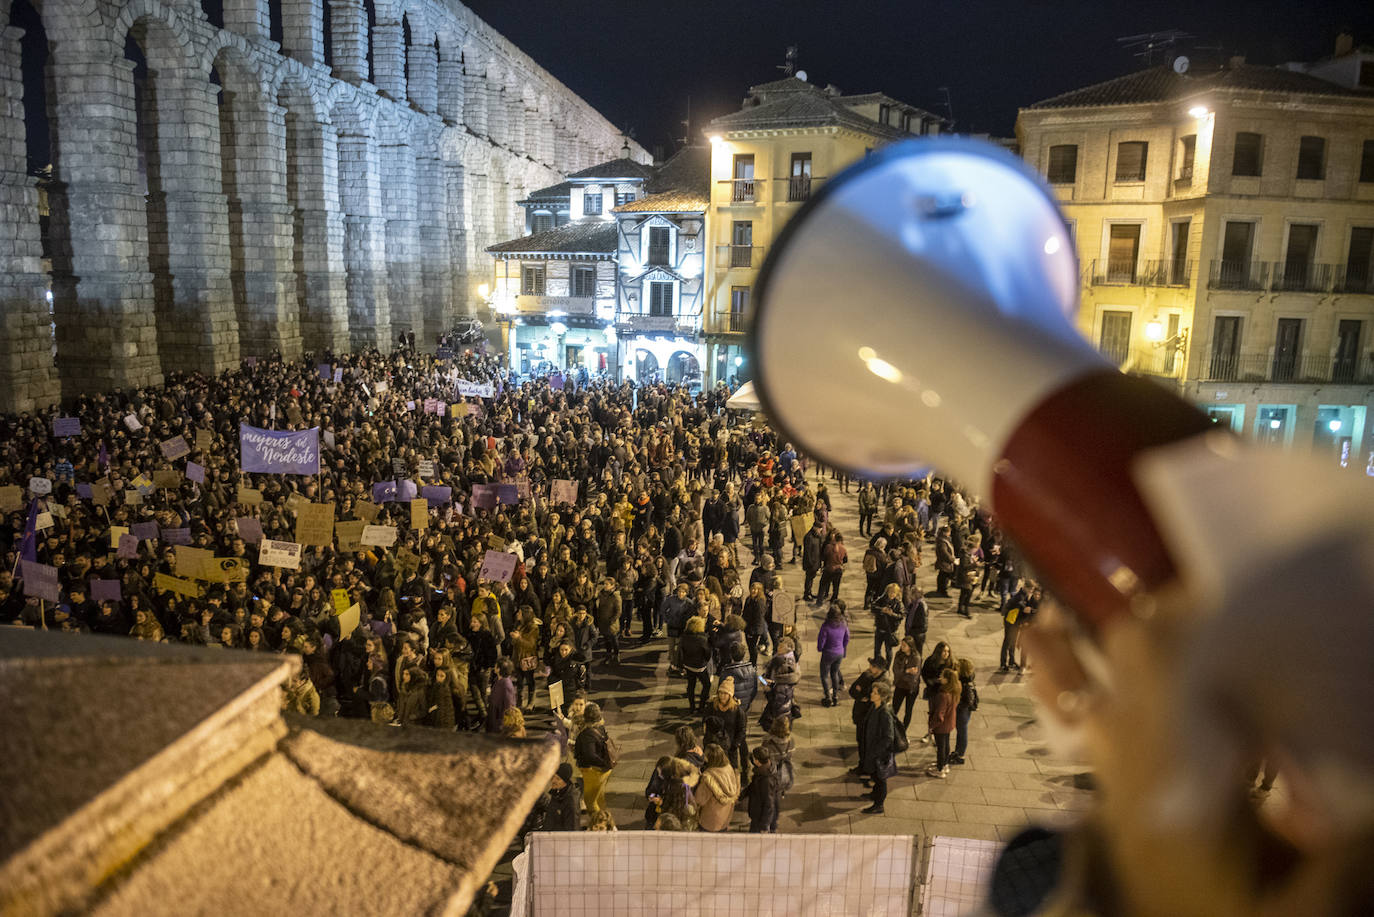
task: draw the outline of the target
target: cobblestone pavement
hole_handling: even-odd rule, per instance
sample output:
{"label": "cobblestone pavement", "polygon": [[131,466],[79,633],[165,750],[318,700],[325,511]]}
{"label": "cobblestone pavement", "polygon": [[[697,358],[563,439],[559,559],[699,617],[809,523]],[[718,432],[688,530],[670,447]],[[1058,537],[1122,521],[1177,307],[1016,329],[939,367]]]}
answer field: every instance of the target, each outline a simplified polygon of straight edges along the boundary
{"label": "cobblestone pavement", "polygon": [[[925,702],[917,701],[910,730],[913,746],[898,759],[899,775],[890,781],[885,815],[864,815],[863,785],[845,772],[858,762],[848,697],[836,708],[822,708],[814,640],[824,614],[814,605],[798,602],[798,626],[803,643],[802,680],[795,695],[804,715],[794,722],[796,785],[783,801],[780,832],[944,835],[1004,841],[1029,823],[1060,825],[1089,804],[1091,792],[1075,787],[1075,776],[1087,770],[1083,764],[1056,756],[1046,744],[1043,727],[1036,722],[1025,674],[995,674],[1003,630],[994,604],[974,602],[972,621],[954,614],[954,599],[928,599],[930,618],[926,652],[939,640],[950,640],[955,655],[969,658],[976,667],[981,707],[972,715],[966,765],[953,765],[948,779],[930,778],[923,771],[934,759],[933,746],[918,743],[924,732]],[[684,680],[668,677],[666,647],[661,639],[648,646],[625,650],[622,665],[594,671],[593,698],[602,704],[609,730],[621,745],[622,758],[609,784],[608,801],[617,824],[624,829],[643,828],[644,789],[657,758],[673,752],[673,731],[684,723],[700,729],[700,717],[688,717]],[[855,493],[839,493],[836,483],[827,481],[834,509],[831,520],[840,527],[852,557],[840,589],[850,609],[852,640],[843,668],[846,685],[863,670],[873,649],[872,620],[862,609],[864,575],[860,564],[866,540],[859,535]],[[919,582],[926,592],[934,592],[933,545],[925,545]],[[783,564],[783,577],[791,594],[802,596],[801,565]],[[756,701],[749,734],[751,749],[762,738]],[[747,831],[747,816],[737,811],[733,829]],[[740,546],[741,565],[748,569],[747,538]]]}

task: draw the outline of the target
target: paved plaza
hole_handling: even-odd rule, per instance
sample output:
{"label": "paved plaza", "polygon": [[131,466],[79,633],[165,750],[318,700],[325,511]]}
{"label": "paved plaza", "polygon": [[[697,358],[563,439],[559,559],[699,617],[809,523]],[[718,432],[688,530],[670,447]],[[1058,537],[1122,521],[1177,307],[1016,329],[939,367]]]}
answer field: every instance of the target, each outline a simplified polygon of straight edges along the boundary
{"label": "paved plaza", "polygon": [[[898,757],[899,775],[890,781],[885,815],[863,815],[865,787],[846,771],[857,763],[851,701],[846,696],[838,707],[822,708],[815,637],[824,613],[818,606],[798,602],[798,626],[803,644],[802,681],[795,694],[804,716],[794,722],[796,786],[783,800],[779,832],[946,835],[987,840],[1006,840],[1029,823],[1059,825],[1090,804],[1091,792],[1075,787],[1075,776],[1086,772],[1084,764],[1059,757],[1046,745],[1044,729],[1037,723],[1025,674],[996,675],[1002,628],[995,605],[974,603],[972,621],[954,614],[955,599],[932,598],[926,652],[939,640],[950,640],[955,655],[969,658],[976,667],[981,706],[971,717],[967,764],[951,766],[948,779],[931,778],[923,772],[934,759],[933,745],[920,745],[927,705],[918,699],[910,728],[911,749]],[[688,717],[684,680],[668,677],[666,645],[661,638],[647,647],[625,650],[622,666],[596,670],[592,695],[602,705],[609,730],[622,747],[622,759],[611,780],[607,799],[619,827],[641,829],[645,804],[644,789],[657,758],[674,751],[673,731],[685,723],[700,729],[700,717]],[[862,608],[864,582],[861,561],[866,539],[859,535],[855,493],[843,494],[828,480],[834,511],[831,518],[844,535],[851,558],[840,588],[850,610],[852,639],[843,669],[846,685],[863,670],[873,650],[872,619]],[[919,583],[927,593],[934,592],[933,545],[925,545]],[[801,564],[783,564],[783,577],[790,593],[802,596]],[[763,738],[757,723],[762,694],[750,716],[750,748]],[[741,565],[747,578],[749,552],[746,538],[740,544]],[[734,830],[747,830],[747,816],[737,811]]]}

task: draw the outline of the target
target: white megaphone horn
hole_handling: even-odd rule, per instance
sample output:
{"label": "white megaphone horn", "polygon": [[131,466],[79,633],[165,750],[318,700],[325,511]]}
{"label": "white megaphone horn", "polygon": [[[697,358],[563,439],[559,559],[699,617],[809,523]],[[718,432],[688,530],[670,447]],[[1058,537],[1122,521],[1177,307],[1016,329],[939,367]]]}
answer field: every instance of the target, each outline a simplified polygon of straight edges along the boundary
{"label": "white megaphone horn", "polygon": [[1157,384],[1118,373],[1070,324],[1078,303],[1078,266],[1066,224],[1045,187],[1019,159],[991,144],[959,139],[930,139],[895,144],[853,165],[823,185],[781,232],[760,273],[750,339],[760,400],[775,426],[822,461],[861,473],[895,478],[932,466],[989,498],[999,520],[1061,600],[1092,625],[1128,610],[1131,597],[1169,582],[1177,571],[1130,476],[1131,458],[1145,449],[1201,433],[1211,427],[1207,417]]}

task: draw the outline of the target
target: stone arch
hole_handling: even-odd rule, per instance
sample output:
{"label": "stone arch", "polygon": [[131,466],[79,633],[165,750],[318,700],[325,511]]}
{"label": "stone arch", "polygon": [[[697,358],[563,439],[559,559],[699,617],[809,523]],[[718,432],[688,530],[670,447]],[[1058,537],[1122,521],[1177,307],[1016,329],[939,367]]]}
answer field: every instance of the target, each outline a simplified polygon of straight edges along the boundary
{"label": "stone arch", "polygon": [[139,42],[151,68],[156,65],[158,69],[189,69],[197,67],[198,63],[193,54],[195,43],[180,12],[174,7],[164,5],[153,0],[131,0],[118,11],[113,24],[114,34],[121,37],[137,32],[147,37]]}
{"label": "stone arch", "polygon": [[291,235],[291,266],[303,349],[312,353],[341,352],[349,347],[346,277],[343,254],[344,224],[337,193],[338,154],[336,133],[311,81],[292,74],[280,80],[274,95],[283,114],[285,166],[284,172],[285,198],[290,211]]}
{"label": "stone arch", "polygon": [[292,210],[286,198],[286,113],[268,93],[256,61],[231,43],[220,49],[212,62],[223,86],[218,94],[222,183],[227,202],[230,275],[242,354],[264,357],[279,351],[287,360],[299,357],[301,350],[293,255]]}
{"label": "stone arch", "polygon": [[485,84],[487,108],[487,135],[492,143],[502,146],[509,146],[509,103],[506,94],[506,78],[502,62],[494,57],[488,61],[485,77]]}
{"label": "stone arch", "polygon": [[406,50],[406,83],[409,102],[416,110],[426,113],[437,112],[437,89],[438,39],[437,34],[426,18],[408,11],[403,18],[403,24],[409,25],[409,40]]}
{"label": "stone arch", "polygon": [[360,99],[340,92],[335,94],[331,117],[337,136],[337,188],[344,224],[343,247],[350,347],[354,349],[389,349],[391,324],[385,252],[386,229],[381,207],[379,156],[375,136],[376,106],[362,104]]}
{"label": "stone arch", "polygon": [[384,106],[380,114],[377,132],[382,214],[385,220],[385,240],[387,295],[390,306],[390,338],[394,340],[399,333],[419,331],[421,326],[421,275],[418,242],[416,157],[411,138],[411,121],[398,107]]}
{"label": "stone arch", "polygon": [[238,363],[238,340],[229,273],[227,202],[222,190],[217,101],[206,69],[193,62],[176,14],[146,0],[135,0],[123,9],[119,22],[133,16],[126,34],[126,57],[134,61],[136,136],[143,156],[146,185],[147,255],[152,278],[161,362],[165,371],[194,371],[215,374]]}
{"label": "stone arch", "polygon": [[282,52],[292,58],[308,65],[314,65],[322,62],[324,41],[323,28],[323,9],[325,0],[280,0],[282,13]]}
{"label": "stone arch", "polygon": [[452,297],[452,253],[450,241],[447,178],[444,160],[440,130],[430,122],[423,122],[412,135],[415,163],[417,196],[416,207],[421,283],[420,319],[425,340],[435,341],[447,327]]}
{"label": "stone arch", "polygon": [[479,136],[488,136],[487,108],[486,63],[484,51],[476,41],[470,40],[462,49],[462,60],[464,79],[463,122],[471,132]]}
{"label": "stone arch", "polygon": [[436,100],[437,112],[446,123],[452,125],[462,124],[464,116],[465,80],[463,74],[462,36],[454,30],[443,28],[436,35]]}

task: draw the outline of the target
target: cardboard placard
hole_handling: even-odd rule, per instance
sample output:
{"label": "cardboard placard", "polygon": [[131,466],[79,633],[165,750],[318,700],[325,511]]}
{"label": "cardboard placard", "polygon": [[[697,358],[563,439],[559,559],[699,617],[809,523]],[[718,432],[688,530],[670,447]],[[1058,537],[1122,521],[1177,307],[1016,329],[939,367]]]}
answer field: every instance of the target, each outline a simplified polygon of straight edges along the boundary
{"label": "cardboard placard", "polygon": [[362,546],[361,538],[364,530],[368,523],[361,521],[338,521],[335,526],[335,532],[338,542],[338,549],[342,552],[352,553],[361,550]]}
{"label": "cardboard placard", "polygon": [[563,480],[557,479],[552,482],[551,489],[551,501],[556,504],[577,504],[578,482],[573,480]]}
{"label": "cardboard placard", "polygon": [[179,528],[164,528],[160,530],[161,540],[170,545],[184,545],[189,546],[191,543],[191,531],[189,527],[183,527]]}
{"label": "cardboard placard", "polygon": [[215,568],[215,559],[212,551],[186,546],[178,546],[175,550],[175,571],[178,576],[193,579],[209,579],[206,573],[214,574]]}
{"label": "cardboard placard", "polygon": [[60,602],[61,588],[56,567],[28,560],[20,560],[20,576],[24,582],[24,594],[53,602]]}
{"label": "cardboard placard", "polygon": [[236,522],[236,527],[240,538],[247,543],[257,544],[263,539],[264,533],[259,520],[251,517],[237,517]]}
{"label": "cardboard placard", "polygon": [[395,543],[398,533],[397,528],[393,526],[379,525],[365,525],[360,540],[363,545],[383,547],[388,547]]}
{"label": "cardboard placard", "polygon": [[49,512],[40,512],[35,517],[35,528],[41,532],[53,527],[54,523],[53,513]]}
{"label": "cardboard placard", "polygon": [[561,709],[564,703],[564,692],[561,680],[550,682],[548,686],[551,707],[554,709]]}
{"label": "cardboard placard", "polygon": [[518,559],[515,554],[489,550],[484,555],[479,575],[479,580],[494,582],[509,582],[518,563]]}
{"label": "cardboard placard", "polygon": [[299,506],[296,524],[297,540],[300,544],[323,547],[332,545],[333,541],[335,520],[335,503],[306,503]]}
{"label": "cardboard placard", "polygon": [[191,450],[189,446],[182,435],[177,435],[159,443],[159,447],[165,459],[171,461],[189,454]]}
{"label": "cardboard placard", "polygon": [[214,446],[214,435],[212,431],[198,428],[195,431],[194,437],[196,449],[205,452],[211,451]]}
{"label": "cardboard placard", "polygon": [[496,484],[498,502],[502,505],[516,505],[519,501],[519,494],[517,485],[513,483]]}
{"label": "cardboard placard", "polygon": [[203,567],[203,578],[211,582],[227,584],[238,582],[247,582],[250,565],[248,559],[233,557],[215,557]]}
{"label": "cardboard placard", "polygon": [[373,522],[378,516],[381,510],[380,506],[369,501],[358,501],[355,505],[355,514],[362,520],[367,523]]}
{"label": "cardboard placard", "polygon": [[344,589],[331,589],[331,599],[335,616],[342,615],[352,603],[348,591]]}
{"label": "cardboard placard", "polygon": [[468,412],[468,406],[466,402],[459,402],[450,405],[451,417],[460,417],[465,416]]}
{"label": "cardboard placard", "polygon": [[262,542],[259,551],[259,563],[268,566],[273,566],[291,569],[299,569],[301,560],[302,545],[296,543],[277,541],[267,539]]}
{"label": "cardboard placard", "polygon": [[174,470],[155,470],[153,473],[153,482],[155,487],[161,489],[175,489],[179,488],[182,480],[182,476],[181,472]]}
{"label": "cardboard placard", "polygon": [[146,473],[141,473],[135,477],[131,483],[134,489],[142,496],[146,496],[152,493],[156,488],[156,486],[151,478]]}
{"label": "cardboard placard", "polygon": [[260,490],[240,484],[237,488],[237,495],[236,502],[243,505],[260,505],[263,501],[263,496]]}
{"label": "cardboard placard", "polygon": [[91,498],[93,503],[102,507],[107,506],[114,499],[114,492],[108,483],[96,482],[91,485],[92,494]]}
{"label": "cardboard placard", "polygon": [[[130,529],[125,526],[116,526],[112,525],[109,530],[110,542],[110,547],[113,549],[119,547],[121,537],[130,534]],[[136,546],[138,538],[133,538]]]}
{"label": "cardboard placard", "polygon": [[143,494],[136,489],[129,489],[124,491],[124,501],[126,505],[137,506],[143,504]]}
{"label": "cardboard placard", "polygon": [[429,507],[428,500],[423,497],[418,497],[410,501],[410,524],[413,529],[422,530],[428,528],[429,518]]}
{"label": "cardboard placard", "polygon": [[115,536],[117,549],[116,554],[117,558],[127,560],[135,559],[137,556],[139,541],[135,536],[126,533]]}
{"label": "cardboard placard", "polygon": [[143,426],[135,414],[130,413],[122,419],[127,429],[131,432],[137,432],[143,428]]}
{"label": "cardboard placard", "polygon": [[52,425],[53,435],[60,438],[72,437],[81,435],[81,423],[79,418],[73,417],[57,417],[53,419]]}
{"label": "cardboard placard", "polygon": [[23,489],[17,485],[0,486],[0,511],[7,512],[20,510],[24,508]]}
{"label": "cardboard placard", "polygon": [[199,584],[187,579],[158,572],[155,576],[154,587],[163,591],[167,591],[196,598],[201,597],[203,589]]}
{"label": "cardboard placard", "polygon": [[338,615],[338,622],[341,635],[346,638],[352,635],[357,629],[359,625],[361,610],[361,606],[357,604],[352,604],[344,612]]}
{"label": "cardboard placard", "polygon": [[420,555],[404,546],[402,546],[398,549],[397,556],[397,566],[405,575],[411,575],[418,570],[421,560]]}

